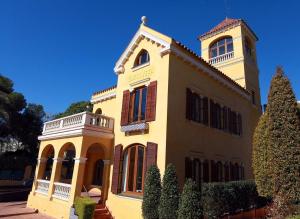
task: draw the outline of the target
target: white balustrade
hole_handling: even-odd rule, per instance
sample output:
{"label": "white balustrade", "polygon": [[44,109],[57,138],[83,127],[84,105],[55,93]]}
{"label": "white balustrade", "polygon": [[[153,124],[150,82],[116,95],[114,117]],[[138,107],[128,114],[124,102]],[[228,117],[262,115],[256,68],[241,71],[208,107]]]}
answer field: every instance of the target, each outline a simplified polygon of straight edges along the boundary
{"label": "white balustrade", "polygon": [[104,129],[112,132],[113,130],[114,120],[113,118],[101,115],[88,112],[83,112],[81,113],[80,113],[69,116],[54,120],[44,123],[43,135],[50,133],[60,132],[65,131],[69,129],[80,128],[92,127]]}
{"label": "white balustrade", "polygon": [[57,199],[65,200],[65,201],[69,200],[70,193],[71,189],[71,185],[69,184],[62,183],[56,182],[54,182],[54,191],[52,197],[59,198]]}
{"label": "white balustrade", "polygon": [[35,191],[38,193],[44,194],[46,195],[48,194],[49,186],[49,181],[47,180],[38,179],[37,182],[37,187]]}
{"label": "white balustrade", "polygon": [[210,59],[209,62],[211,64],[215,64],[225,61],[234,57],[234,53],[233,51],[216,57]]}

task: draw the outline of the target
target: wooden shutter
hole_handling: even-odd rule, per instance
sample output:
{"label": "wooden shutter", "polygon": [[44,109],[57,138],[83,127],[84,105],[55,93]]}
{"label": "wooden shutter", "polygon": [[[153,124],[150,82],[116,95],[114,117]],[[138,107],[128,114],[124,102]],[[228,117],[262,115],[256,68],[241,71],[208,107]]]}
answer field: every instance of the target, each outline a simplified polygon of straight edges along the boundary
{"label": "wooden shutter", "polygon": [[192,93],[190,89],[188,87],[186,90],[186,119],[191,120],[191,114],[192,106],[191,108],[192,100]]}
{"label": "wooden shutter", "polygon": [[192,164],[193,164],[192,160],[188,157],[186,157],[185,160],[185,177],[186,179],[191,178],[192,178]]}
{"label": "wooden shutter", "polygon": [[223,130],[226,131],[227,131],[228,127],[228,119],[227,112],[227,108],[225,105],[223,108]]}
{"label": "wooden shutter", "polygon": [[157,163],[157,151],[158,145],[156,143],[148,142],[147,141],[146,156],[146,166],[145,171],[147,171],[151,165],[156,165]]}
{"label": "wooden shutter", "polygon": [[210,100],[210,126],[213,127],[214,127],[215,122],[214,111],[214,104],[212,100]]}
{"label": "wooden shutter", "polygon": [[206,125],[208,125],[208,99],[209,98],[205,97],[202,99],[203,103],[203,123]]}
{"label": "wooden shutter", "polygon": [[121,169],[122,155],[123,146],[120,144],[116,146],[115,145],[114,158],[113,168],[112,181],[111,191],[113,194],[117,194],[119,191],[120,186],[119,185],[119,181],[121,173]]}
{"label": "wooden shutter", "polygon": [[238,134],[241,135],[242,135],[242,118],[241,114],[238,114],[237,118],[238,120]]}
{"label": "wooden shutter", "polygon": [[150,83],[147,89],[147,93],[146,110],[146,122],[155,121],[156,112],[156,108],[157,90],[157,81],[154,81]]}
{"label": "wooden shutter", "polygon": [[128,124],[129,114],[130,97],[130,92],[129,90],[125,90],[123,93],[122,111],[121,114],[121,126],[127,125]]}

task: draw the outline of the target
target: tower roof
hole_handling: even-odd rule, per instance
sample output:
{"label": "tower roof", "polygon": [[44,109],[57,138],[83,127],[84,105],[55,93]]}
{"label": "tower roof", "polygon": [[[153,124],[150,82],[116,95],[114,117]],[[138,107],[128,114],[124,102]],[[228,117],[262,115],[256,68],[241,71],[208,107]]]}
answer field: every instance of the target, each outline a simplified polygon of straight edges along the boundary
{"label": "tower roof", "polygon": [[236,25],[243,24],[244,24],[253,35],[256,39],[257,41],[258,39],[256,35],[253,31],[247,24],[244,20],[240,19],[227,18],[227,16],[224,20],[207,32],[203,34],[198,37],[200,40],[205,37],[214,33],[218,32],[222,30]]}

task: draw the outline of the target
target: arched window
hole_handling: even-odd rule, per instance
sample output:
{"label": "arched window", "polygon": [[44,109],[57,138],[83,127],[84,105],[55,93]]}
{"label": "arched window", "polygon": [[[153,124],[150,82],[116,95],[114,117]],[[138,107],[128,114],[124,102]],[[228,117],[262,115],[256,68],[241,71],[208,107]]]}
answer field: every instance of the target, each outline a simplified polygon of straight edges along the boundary
{"label": "arched window", "polygon": [[224,54],[229,53],[233,51],[233,42],[232,37],[224,37],[226,38],[222,38],[212,44],[209,49],[210,58],[212,58],[223,55]]}
{"label": "arched window", "polygon": [[104,163],[102,159],[100,159],[96,161],[94,165],[93,183],[93,185],[102,186],[102,181],[103,171]]}
{"label": "arched window", "polygon": [[95,111],[95,114],[97,114],[101,115],[102,114],[102,110],[103,109],[99,108]]}
{"label": "arched window", "polygon": [[150,61],[150,57],[148,52],[147,51],[143,49],[142,51],[141,49],[141,51],[136,58],[136,59],[134,63],[134,67],[136,67],[143,64],[148,63]]}
{"label": "arched window", "polygon": [[52,145],[48,145],[50,146],[47,146],[44,150],[42,154],[42,158],[44,158],[46,159],[46,163],[43,175],[42,174],[42,179],[49,180],[50,180],[52,171],[53,163],[54,153],[54,149]]}
{"label": "arched window", "polygon": [[122,192],[127,192],[142,193],[143,189],[144,176],[143,175],[145,155],[145,147],[141,145],[137,144],[138,145],[133,145],[129,147],[125,150],[123,154],[122,175]]}

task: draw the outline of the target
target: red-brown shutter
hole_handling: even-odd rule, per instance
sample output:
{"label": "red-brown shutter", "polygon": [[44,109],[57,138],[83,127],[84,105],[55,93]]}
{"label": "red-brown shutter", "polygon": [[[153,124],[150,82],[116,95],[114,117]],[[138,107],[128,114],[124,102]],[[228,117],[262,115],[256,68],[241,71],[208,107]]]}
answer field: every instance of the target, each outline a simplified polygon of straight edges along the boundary
{"label": "red-brown shutter", "polygon": [[188,178],[192,178],[192,171],[193,173],[192,169],[193,165],[192,166],[193,162],[189,157],[185,157],[185,178],[188,179]]}
{"label": "red-brown shutter", "polygon": [[146,122],[155,121],[156,111],[156,106],[157,88],[157,81],[154,81],[150,83],[147,89],[147,93],[146,110]]}
{"label": "red-brown shutter", "polygon": [[205,97],[203,99],[203,123],[206,125],[208,125],[208,117],[209,119],[208,110],[208,99],[209,98]]}
{"label": "red-brown shutter", "polygon": [[147,171],[151,165],[156,165],[157,163],[157,151],[158,145],[155,143],[151,142],[147,142],[146,155],[146,166],[145,171]]}
{"label": "red-brown shutter", "polygon": [[191,108],[192,100],[192,93],[190,89],[188,87],[186,90],[186,119],[191,120],[191,114],[192,106]]}
{"label": "red-brown shutter", "polygon": [[122,155],[123,145],[120,144],[116,146],[115,145],[114,158],[113,168],[112,181],[111,191],[113,194],[117,194],[119,191],[120,186],[119,185],[119,181],[120,177],[119,177],[121,173],[121,167]]}
{"label": "red-brown shutter", "polygon": [[238,114],[237,118],[238,120],[238,134],[241,135],[242,135],[242,129],[243,131],[242,126],[242,118],[241,114]]}
{"label": "red-brown shutter", "polygon": [[121,126],[127,125],[128,124],[129,114],[130,97],[130,92],[129,90],[125,90],[123,93],[122,109],[121,116]]}

